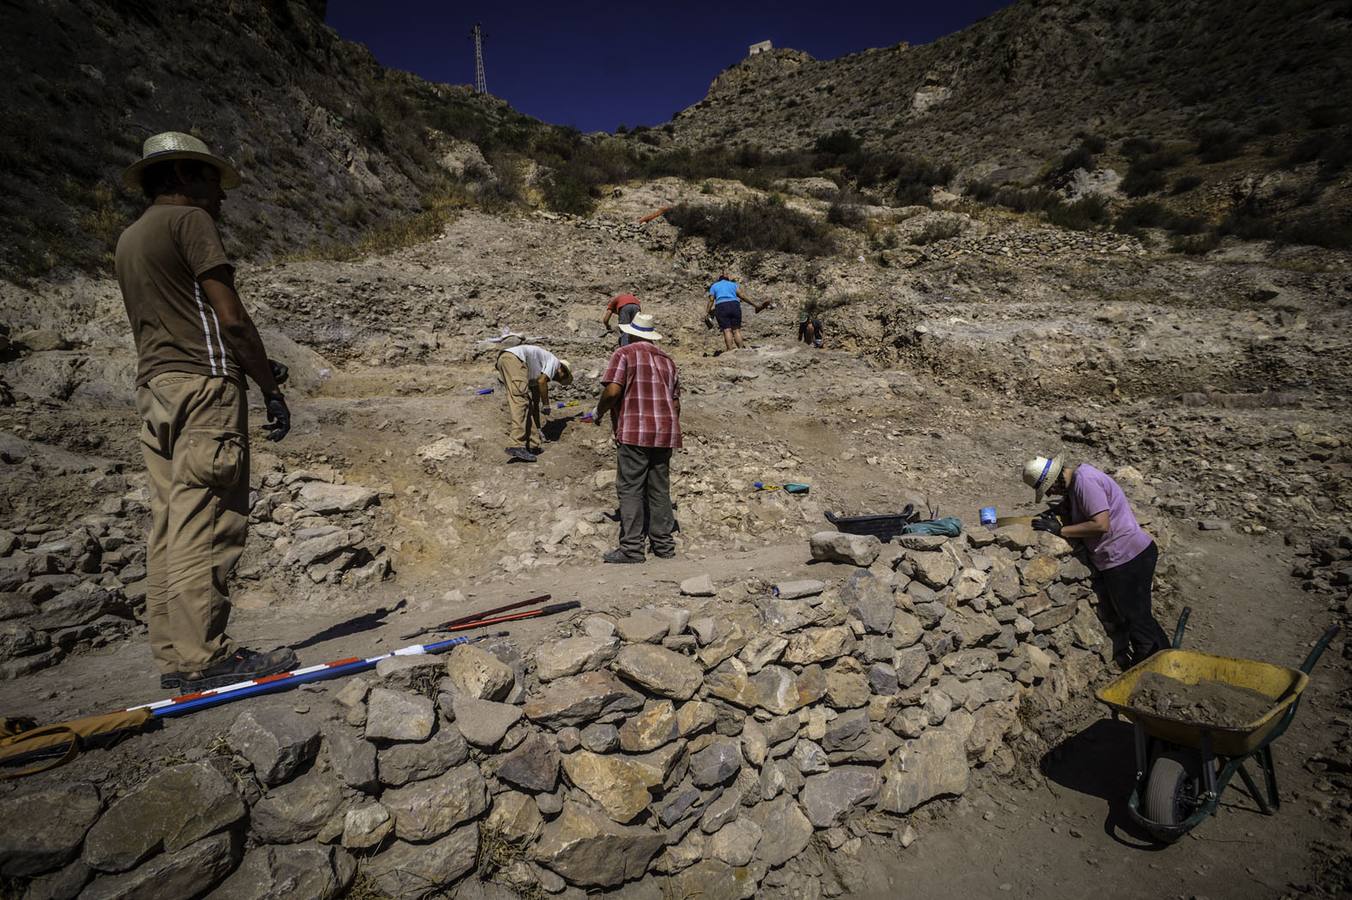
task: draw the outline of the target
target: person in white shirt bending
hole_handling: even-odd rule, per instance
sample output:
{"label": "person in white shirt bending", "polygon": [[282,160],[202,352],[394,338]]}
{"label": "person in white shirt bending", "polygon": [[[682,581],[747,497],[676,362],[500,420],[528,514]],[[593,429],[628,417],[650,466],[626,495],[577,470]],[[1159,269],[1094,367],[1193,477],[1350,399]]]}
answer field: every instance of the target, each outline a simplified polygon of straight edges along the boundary
{"label": "person in white shirt bending", "polygon": [[504,389],[511,419],[509,437],[509,451],[515,458],[531,460],[540,449],[541,409],[547,414],[550,406],[549,383],[553,381],[565,386],[572,383],[572,370],[567,361],[536,345],[524,344],[501,351],[497,357],[496,368]]}

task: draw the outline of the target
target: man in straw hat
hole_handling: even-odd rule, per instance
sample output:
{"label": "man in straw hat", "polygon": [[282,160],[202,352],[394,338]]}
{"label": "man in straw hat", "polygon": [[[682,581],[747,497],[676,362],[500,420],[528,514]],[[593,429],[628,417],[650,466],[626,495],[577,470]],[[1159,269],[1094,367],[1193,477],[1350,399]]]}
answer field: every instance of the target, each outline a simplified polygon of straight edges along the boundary
{"label": "man in straw hat", "polygon": [[246,374],[259,386],[266,402],[268,439],[279,442],[290,429],[290,412],[277,383],[285,380],[285,367],[269,362],[264,345],[234,286],[233,268],[225,254],[216,225],[226,189],[239,185],[238,172],[191,135],[168,131],[145,140],[142,158],[124,171],[124,184],[145,194],[150,206],[120,235],[115,254],[116,271],[138,354],[136,404],[144,425],[140,435],[151,495],[151,523],[147,541],[147,615],[152,652],[161,672],[161,687],[194,691],[285,671],[297,663],[289,648],[259,653],[236,645],[226,633],[230,607],[226,582],[244,548],[248,518],[249,454]]}
{"label": "man in straw hat", "polygon": [[681,447],[679,378],[675,362],[655,344],[662,340],[651,315],[639,312],[631,322],[619,325],[620,330],[631,338],[631,342],[613,352],[601,380],[604,386],[593,420],[598,426],[607,412],[611,412],[617,446],[617,491],[620,507],[620,545],[602,556],[606,563],[642,563],[645,559],[645,510],[647,521],[647,537],[654,555],[665,559],[675,555],[675,522],[670,495],[670,461],[673,449]]}
{"label": "man in straw hat", "polygon": [[541,411],[548,415],[550,410],[549,385],[551,380],[566,386],[572,383],[573,377],[570,364],[541,347],[530,344],[523,344],[500,351],[497,358],[496,368],[505,392],[511,418],[508,453],[514,458],[532,463],[540,449],[538,436],[541,431]]}
{"label": "man in straw hat", "polygon": [[1158,550],[1151,536],[1142,529],[1123,490],[1111,477],[1091,465],[1065,463],[1061,456],[1050,458],[1038,456],[1024,464],[1022,475],[1024,482],[1034,489],[1038,503],[1047,494],[1064,497],[1063,507],[1071,524],[1063,525],[1051,512],[1034,519],[1033,528],[1084,542],[1108,598],[1127,627],[1133,665],[1170,645],[1167,636],[1151,611],[1153,577],[1158,557]]}

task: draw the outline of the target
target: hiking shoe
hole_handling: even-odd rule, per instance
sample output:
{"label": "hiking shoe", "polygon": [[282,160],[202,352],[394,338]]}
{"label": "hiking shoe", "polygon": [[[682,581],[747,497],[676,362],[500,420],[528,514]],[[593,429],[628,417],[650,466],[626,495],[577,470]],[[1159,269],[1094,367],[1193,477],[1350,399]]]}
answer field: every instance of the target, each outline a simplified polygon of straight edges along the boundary
{"label": "hiking shoe", "polygon": [[186,694],[220,687],[242,681],[261,678],[283,672],[298,667],[298,659],[292,650],[285,647],[262,653],[242,648],[237,649],[232,655],[206,668],[196,675],[182,674],[181,687]]}
{"label": "hiking shoe", "polygon": [[174,673],[160,674],[160,688],[163,690],[176,690],[182,687],[183,679],[183,674],[176,672]]}
{"label": "hiking shoe", "polygon": [[674,550],[664,552],[660,552],[655,549],[651,551],[653,556],[662,559],[669,559],[674,558],[676,554]]}
{"label": "hiking shoe", "polygon": [[605,563],[622,564],[639,564],[645,561],[644,555],[631,555],[618,548],[605,553],[602,558]]}
{"label": "hiking shoe", "polygon": [[507,454],[513,459],[521,462],[532,463],[537,460],[537,456],[524,447],[511,447],[506,449]]}

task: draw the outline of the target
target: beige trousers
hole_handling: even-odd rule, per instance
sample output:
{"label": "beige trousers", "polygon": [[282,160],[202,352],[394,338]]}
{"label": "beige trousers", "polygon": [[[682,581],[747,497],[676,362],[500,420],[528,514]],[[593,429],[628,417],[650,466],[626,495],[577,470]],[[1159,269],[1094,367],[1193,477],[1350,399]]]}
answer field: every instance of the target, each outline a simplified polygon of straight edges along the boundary
{"label": "beige trousers", "polygon": [[136,403],[144,425],[140,437],[149,479],[152,518],[147,541],[147,614],[152,653],[162,673],[178,672],[195,674],[233,651],[233,644],[225,633],[230,607],[226,582],[244,548],[247,528],[249,470],[246,393],[242,385],[228,379],[185,373],[163,373],[137,390]]}
{"label": "beige trousers", "polygon": [[503,351],[497,356],[496,369],[504,388],[511,420],[508,439],[511,445],[525,447],[532,450],[538,449],[540,445],[539,439],[532,440],[532,427],[537,436],[540,432],[540,402],[537,386],[528,382],[528,373],[525,363],[513,353]]}

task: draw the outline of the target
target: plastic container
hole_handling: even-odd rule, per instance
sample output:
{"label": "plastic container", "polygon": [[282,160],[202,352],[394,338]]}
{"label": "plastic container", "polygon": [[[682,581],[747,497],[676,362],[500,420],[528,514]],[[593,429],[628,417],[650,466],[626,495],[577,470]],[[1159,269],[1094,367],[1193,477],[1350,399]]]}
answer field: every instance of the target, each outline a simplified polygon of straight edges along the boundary
{"label": "plastic container", "polygon": [[996,507],[992,506],[982,507],[979,511],[979,518],[980,524],[988,526],[996,524],[997,518],[997,512]]}

